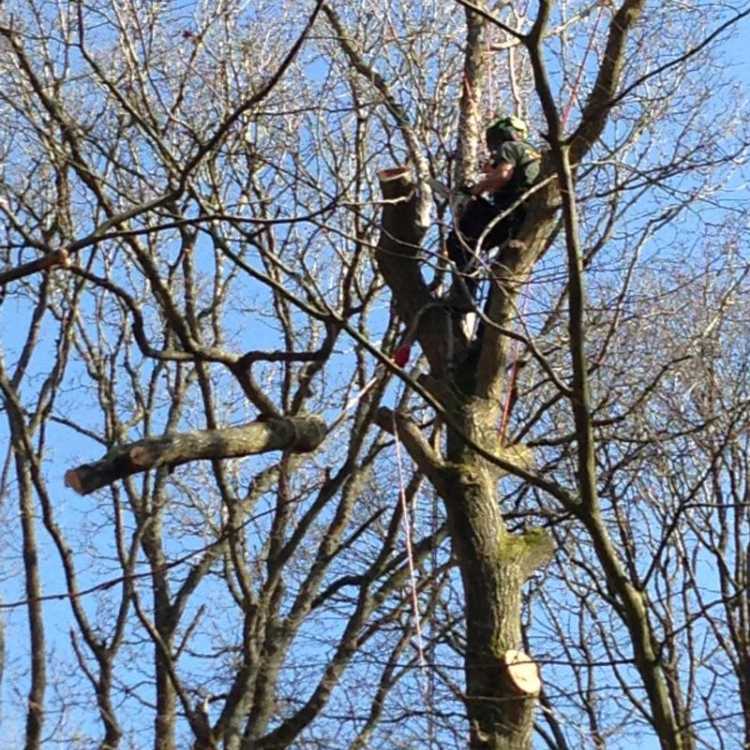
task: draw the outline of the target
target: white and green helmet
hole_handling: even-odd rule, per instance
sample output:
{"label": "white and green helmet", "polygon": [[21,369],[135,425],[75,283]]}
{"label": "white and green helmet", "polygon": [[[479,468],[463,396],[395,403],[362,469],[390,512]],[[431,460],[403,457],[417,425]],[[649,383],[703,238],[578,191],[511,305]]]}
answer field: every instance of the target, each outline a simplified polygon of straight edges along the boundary
{"label": "white and green helmet", "polygon": [[506,141],[519,139],[525,141],[528,136],[528,128],[523,120],[514,116],[505,116],[497,119],[488,126],[485,131],[485,137],[488,147],[493,147],[493,146]]}

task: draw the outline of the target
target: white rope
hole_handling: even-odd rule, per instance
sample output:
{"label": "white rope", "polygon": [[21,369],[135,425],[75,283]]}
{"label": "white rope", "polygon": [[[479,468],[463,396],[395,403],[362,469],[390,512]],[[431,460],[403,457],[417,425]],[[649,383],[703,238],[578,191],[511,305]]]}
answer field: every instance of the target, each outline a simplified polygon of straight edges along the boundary
{"label": "white rope", "polygon": [[361,400],[377,381],[380,376],[379,372],[376,373],[365,385],[360,391],[360,392],[351,398],[343,408],[342,415],[346,414],[347,412]]}
{"label": "white rope", "polygon": [[[427,663],[425,659],[417,587],[416,573],[415,569],[412,542],[412,527],[410,522],[408,505],[406,495],[401,456],[401,448],[396,421],[396,413],[394,409],[393,416],[393,432],[395,440],[399,487],[399,493],[401,505],[410,583],[410,589],[415,631],[417,642],[418,659],[422,676],[427,680],[428,676]],[[419,683],[426,700],[428,693],[428,683],[423,684]]]}

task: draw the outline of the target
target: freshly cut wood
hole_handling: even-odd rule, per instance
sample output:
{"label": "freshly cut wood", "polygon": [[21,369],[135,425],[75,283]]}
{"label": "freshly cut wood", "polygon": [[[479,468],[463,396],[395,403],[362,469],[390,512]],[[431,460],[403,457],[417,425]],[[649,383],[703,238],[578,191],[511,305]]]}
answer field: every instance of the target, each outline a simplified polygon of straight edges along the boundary
{"label": "freshly cut wood", "polygon": [[535,696],[539,694],[542,686],[538,665],[524,652],[520,650],[507,650],[503,656],[503,664],[506,677],[513,690],[520,695],[529,696]]}
{"label": "freshly cut wood", "polygon": [[411,171],[409,167],[401,166],[380,170],[378,173],[378,178],[381,183],[383,183],[395,180],[400,180],[405,185],[410,185],[410,179]]}
{"label": "freshly cut wood", "polygon": [[82,465],[68,471],[65,476],[65,484],[83,495],[87,494],[133,474],[162,466],[172,467],[195,460],[235,458],[277,450],[301,453],[313,451],[325,438],[327,428],[323,420],[316,416],[288,418],[272,418],[229,428],[170,434],[113,447],[103,458],[96,462]]}

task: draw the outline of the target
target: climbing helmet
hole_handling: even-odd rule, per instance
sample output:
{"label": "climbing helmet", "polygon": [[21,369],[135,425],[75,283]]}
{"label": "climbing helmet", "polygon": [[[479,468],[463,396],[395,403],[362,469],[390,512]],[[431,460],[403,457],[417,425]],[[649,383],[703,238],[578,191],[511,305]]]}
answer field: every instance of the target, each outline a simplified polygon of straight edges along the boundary
{"label": "climbing helmet", "polygon": [[485,131],[485,137],[488,147],[492,148],[500,143],[510,140],[514,140],[518,138],[525,141],[528,136],[528,128],[523,120],[514,116],[505,116],[497,119],[488,126]]}

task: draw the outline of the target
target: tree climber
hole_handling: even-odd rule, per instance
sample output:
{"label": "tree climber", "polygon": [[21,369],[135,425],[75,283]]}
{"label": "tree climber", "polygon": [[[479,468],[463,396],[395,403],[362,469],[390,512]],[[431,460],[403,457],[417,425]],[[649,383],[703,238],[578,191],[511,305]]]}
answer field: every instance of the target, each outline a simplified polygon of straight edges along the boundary
{"label": "tree climber", "polygon": [[[512,116],[497,119],[485,129],[485,140],[491,158],[482,168],[485,176],[468,190],[473,196],[465,206],[446,243],[448,255],[464,281],[471,298],[462,300],[470,305],[473,300],[478,282],[473,273],[482,254],[500,247],[513,237],[522,224],[526,214],[523,202],[512,208],[539,176],[540,154],[526,142],[529,130],[521,119]],[[467,297],[459,292],[458,299]],[[485,193],[490,195],[490,200],[483,197]],[[450,296],[456,300],[456,293]]]}

